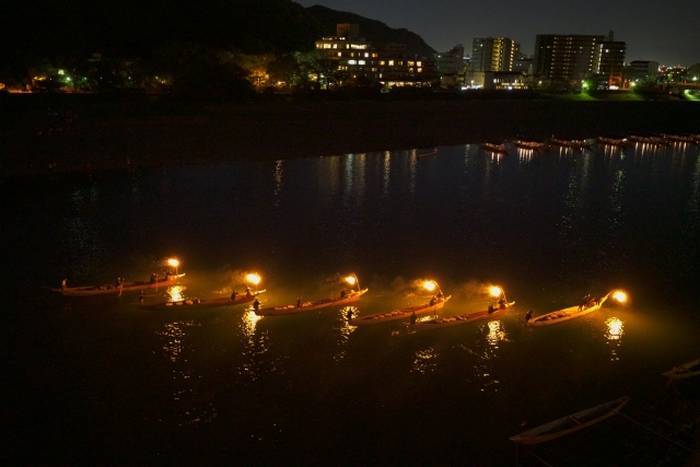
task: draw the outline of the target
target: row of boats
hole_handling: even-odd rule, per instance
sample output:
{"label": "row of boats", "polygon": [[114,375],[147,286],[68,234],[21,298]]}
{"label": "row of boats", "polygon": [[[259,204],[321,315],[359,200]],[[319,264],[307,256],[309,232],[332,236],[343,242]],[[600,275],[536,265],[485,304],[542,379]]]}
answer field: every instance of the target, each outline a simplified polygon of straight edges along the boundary
{"label": "row of boats", "polygon": [[[438,313],[453,296],[444,294],[435,280],[418,281],[419,287],[432,294],[429,302],[422,305],[405,307],[390,311],[358,316],[348,315],[349,323],[356,326],[371,325],[402,320],[410,320],[409,330],[416,331],[453,327],[481,320],[490,319],[505,313],[515,305],[515,301],[507,301],[505,292],[500,286],[490,286],[487,291],[491,301],[487,309],[455,316],[439,317]],[[218,297],[207,299],[189,298],[149,304],[140,303],[142,308],[150,310],[192,310],[234,306],[253,303],[253,309],[258,316],[281,316],[296,315],[316,310],[345,307],[359,301],[370,291],[366,288],[361,288],[357,274],[349,274],[338,279],[344,285],[339,296],[312,301],[297,300],[294,304],[261,307],[258,299],[266,290],[252,290],[248,286],[243,293],[232,293],[230,297]],[[618,414],[629,401],[629,397],[625,396],[577,412],[544,424],[511,437],[512,441],[520,445],[537,445],[574,433],[601,422]],[[588,315],[602,308],[609,299],[624,304],[628,298],[624,291],[614,290],[597,299],[588,295],[580,304],[534,317],[526,315],[526,325],[533,327],[541,327],[565,322]],[[103,286],[69,287],[64,283],[62,287],[53,290],[66,296],[79,297],[116,294],[173,285],[185,276],[174,271],[161,277],[142,282],[120,282]],[[663,375],[671,380],[682,380],[700,375],[700,358],[673,368]],[[245,280],[252,286],[260,285],[261,279],[257,273],[248,273]]]}
{"label": "row of boats", "polygon": [[508,153],[508,143],[518,149],[533,151],[547,150],[553,148],[562,148],[576,150],[592,149],[595,145],[606,147],[617,147],[632,146],[640,144],[654,146],[671,146],[680,144],[693,145],[700,145],[700,134],[680,135],[661,134],[654,136],[640,136],[634,135],[623,138],[600,137],[592,139],[572,139],[552,138],[546,141],[541,141],[514,140],[507,143],[485,143],[480,146],[486,152],[501,154]]}

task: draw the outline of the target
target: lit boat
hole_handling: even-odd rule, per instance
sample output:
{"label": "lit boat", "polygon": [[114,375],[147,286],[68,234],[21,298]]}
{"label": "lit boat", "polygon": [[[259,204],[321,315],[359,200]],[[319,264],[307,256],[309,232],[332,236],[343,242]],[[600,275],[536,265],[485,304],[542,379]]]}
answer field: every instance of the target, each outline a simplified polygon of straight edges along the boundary
{"label": "lit boat", "polygon": [[623,146],[627,144],[628,140],[625,138],[620,139],[604,137],[598,137],[597,141],[600,145],[613,146]]}
{"label": "lit boat", "polygon": [[700,359],[696,359],[687,363],[677,366],[666,372],[662,374],[672,380],[685,379],[693,377],[700,375]]}
{"label": "lit boat", "polygon": [[165,287],[176,282],[187,274],[181,273],[179,274],[168,274],[163,278],[153,281],[131,282],[125,282],[119,285],[115,284],[109,284],[97,286],[66,287],[64,288],[52,288],[51,290],[66,296],[93,296],[113,294],[120,294],[126,292],[132,292],[149,289]]}
{"label": "lit boat", "polygon": [[293,315],[315,310],[333,307],[343,306],[358,301],[362,296],[368,292],[368,289],[348,292],[344,297],[338,298],[325,299],[313,302],[303,302],[299,307],[295,304],[263,308],[255,313],[260,316],[276,316]]}
{"label": "lit boat", "polygon": [[673,143],[682,143],[695,144],[700,143],[700,140],[695,138],[691,136],[673,135],[663,134],[662,136],[666,142]]}
{"label": "lit boat", "polygon": [[420,321],[415,324],[414,329],[418,331],[451,327],[467,324],[476,321],[491,318],[502,314],[509,308],[515,305],[515,301],[505,304],[503,308],[495,308],[492,313],[487,310],[460,315],[447,317],[435,318],[423,321]]}
{"label": "lit boat", "polygon": [[532,150],[540,150],[546,148],[546,144],[542,142],[527,141],[521,140],[514,140],[513,143],[514,146],[521,149]]}
{"label": "lit boat", "polygon": [[554,138],[550,140],[552,145],[566,148],[582,150],[583,149],[587,149],[591,147],[591,143],[585,140],[578,140],[574,139],[568,140]]}
{"label": "lit boat", "polygon": [[665,145],[666,142],[664,138],[656,137],[650,137],[634,136],[634,135],[629,137],[629,141],[633,143],[653,145]]}
{"label": "lit boat", "polygon": [[482,150],[492,153],[505,154],[507,151],[505,145],[501,144],[487,143],[485,143],[481,145]]}
{"label": "lit boat", "polygon": [[548,313],[531,319],[527,324],[528,326],[539,327],[557,324],[585,316],[600,309],[610,297],[620,302],[626,301],[626,293],[619,291],[611,291],[599,300],[592,301],[593,305],[587,307],[577,306],[573,306]]}
{"label": "lit boat", "polygon": [[605,420],[617,414],[626,405],[629,400],[629,396],[625,396],[618,399],[566,416],[511,437],[510,440],[516,443],[526,445],[534,445],[550,441],[571,434],[589,427]]}
{"label": "lit boat", "polygon": [[438,300],[434,303],[428,303],[423,305],[403,308],[392,311],[361,316],[351,321],[351,325],[364,325],[377,324],[392,321],[407,319],[413,314],[417,316],[425,315],[434,313],[444,307],[445,303],[449,301],[453,296],[449,295],[440,300]]}
{"label": "lit boat", "polygon": [[205,299],[191,298],[153,304],[141,305],[142,308],[153,310],[176,310],[185,309],[189,310],[196,309],[212,308],[228,306],[235,306],[252,302],[257,296],[266,292],[266,290],[253,291],[250,295],[240,294],[234,301],[229,297],[221,297],[209,299]]}

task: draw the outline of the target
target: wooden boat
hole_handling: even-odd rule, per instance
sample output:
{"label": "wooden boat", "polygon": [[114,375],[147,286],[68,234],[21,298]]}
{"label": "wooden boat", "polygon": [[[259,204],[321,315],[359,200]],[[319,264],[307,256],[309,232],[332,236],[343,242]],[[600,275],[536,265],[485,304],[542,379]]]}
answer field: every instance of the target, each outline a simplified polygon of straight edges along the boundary
{"label": "wooden boat", "polygon": [[417,154],[416,158],[420,159],[423,159],[432,157],[437,155],[438,154],[438,150],[439,149],[435,148],[434,149],[429,151]]}
{"label": "wooden boat", "polygon": [[677,366],[666,372],[662,374],[670,379],[675,380],[685,379],[693,377],[700,375],[700,359],[696,359],[687,363]]}
{"label": "wooden boat", "polygon": [[185,272],[180,274],[169,274],[164,277],[155,281],[129,282],[125,282],[119,285],[113,284],[109,284],[97,286],[65,287],[67,288],[52,288],[51,290],[66,296],[93,296],[113,294],[118,294],[162,287],[166,287],[176,282],[181,278],[185,276]]}
{"label": "wooden boat", "polygon": [[659,137],[648,137],[636,136],[634,135],[629,137],[629,141],[633,143],[641,144],[656,145],[665,145],[666,143],[664,139]]}
{"label": "wooden boat", "polygon": [[567,140],[554,138],[550,140],[552,145],[567,148],[580,150],[583,149],[587,149],[591,147],[591,143],[585,140],[575,140],[577,139]]}
{"label": "wooden boat", "polygon": [[674,135],[664,134],[660,136],[662,136],[666,142],[673,143],[681,143],[694,144],[699,143],[697,139],[691,136]]}
{"label": "wooden boat", "polygon": [[467,324],[476,321],[490,318],[501,315],[509,308],[515,305],[515,301],[508,303],[506,303],[504,308],[497,308],[491,313],[487,310],[449,317],[435,318],[424,321],[417,322],[413,327],[416,331],[418,331],[451,327]]}
{"label": "wooden boat", "polygon": [[376,324],[410,318],[414,313],[418,316],[434,313],[444,307],[444,305],[453,297],[449,295],[433,304],[429,303],[427,304],[399,309],[388,312],[379,313],[362,316],[355,319],[351,320],[350,324],[358,326],[365,325]]}
{"label": "wooden boat", "polygon": [[547,326],[557,324],[585,316],[598,310],[603,306],[605,302],[609,299],[613,292],[610,292],[603,297],[593,305],[588,307],[573,306],[548,313],[531,319],[527,324],[529,326],[536,327]]}
{"label": "wooden boat", "polygon": [[620,139],[604,137],[598,137],[597,142],[598,140],[598,144],[602,145],[613,146],[623,146],[627,144],[627,139],[625,138]]}
{"label": "wooden boat", "polygon": [[294,304],[272,307],[262,308],[255,313],[260,316],[279,316],[300,314],[306,312],[325,308],[343,306],[358,301],[362,296],[368,292],[368,289],[363,289],[358,291],[354,291],[341,298],[335,298],[325,299],[313,302],[305,302],[298,306]]}
{"label": "wooden boat", "polygon": [[266,290],[254,291],[251,295],[241,294],[234,301],[229,297],[222,297],[207,299],[190,298],[181,300],[141,305],[142,308],[152,310],[187,310],[211,308],[230,306],[235,306],[252,302],[257,296],[266,292]]}
{"label": "wooden boat", "polygon": [[505,145],[501,144],[487,143],[485,143],[481,145],[481,149],[487,152],[494,153],[502,154],[506,154],[507,151]]}
{"label": "wooden boat", "polygon": [[514,146],[521,149],[532,150],[534,151],[539,150],[546,148],[547,144],[540,142],[527,141],[521,140],[514,140],[513,143]]}
{"label": "wooden boat", "polygon": [[535,428],[511,437],[510,440],[516,443],[526,445],[534,445],[550,441],[576,432],[601,422],[617,414],[625,405],[629,400],[629,396],[625,396],[618,399],[584,410],[575,413],[542,425]]}

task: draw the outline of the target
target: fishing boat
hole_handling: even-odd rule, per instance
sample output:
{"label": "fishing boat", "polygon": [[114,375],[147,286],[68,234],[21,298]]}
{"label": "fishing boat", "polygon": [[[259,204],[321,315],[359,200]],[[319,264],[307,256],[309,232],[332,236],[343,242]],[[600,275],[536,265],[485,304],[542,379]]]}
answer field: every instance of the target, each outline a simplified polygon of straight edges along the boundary
{"label": "fishing boat", "polygon": [[416,331],[421,331],[433,329],[438,329],[457,326],[467,324],[475,321],[493,318],[502,314],[509,308],[515,305],[515,301],[507,303],[501,308],[496,308],[491,312],[487,310],[454,316],[435,318],[417,322],[413,327]]}
{"label": "fishing boat", "polygon": [[658,146],[667,144],[664,138],[656,137],[646,137],[633,135],[629,137],[629,141],[633,143],[642,144],[654,145]]}
{"label": "fishing boat", "polygon": [[439,149],[436,148],[432,149],[432,150],[420,153],[415,156],[419,159],[423,159],[432,157],[437,155],[438,154],[438,150]]}
{"label": "fishing boat", "polygon": [[189,298],[180,300],[150,304],[141,305],[142,308],[152,310],[188,310],[201,309],[240,305],[252,302],[257,296],[266,292],[266,290],[255,291],[250,294],[239,294],[234,301],[229,297],[220,297],[209,299]]}
{"label": "fishing boat", "polygon": [[186,275],[184,272],[177,274],[168,274],[164,277],[153,281],[129,282],[124,282],[120,284],[110,284],[95,286],[65,287],[61,288],[52,288],[51,290],[66,296],[93,296],[115,294],[121,294],[127,292],[133,292],[148,289],[152,289],[162,287],[166,287],[173,284]]}
{"label": "fishing boat", "polygon": [[305,312],[332,307],[342,306],[353,303],[359,300],[362,296],[368,292],[368,289],[363,289],[352,291],[339,298],[334,298],[324,299],[312,302],[303,302],[299,304],[294,304],[279,306],[262,308],[255,313],[260,316],[279,316],[300,314]]}
{"label": "fishing boat", "polygon": [[666,372],[662,374],[670,379],[675,380],[685,379],[693,377],[700,375],[700,359],[696,359],[687,363],[677,366]]}
{"label": "fishing boat", "polygon": [[392,321],[407,319],[414,315],[419,316],[431,314],[443,308],[445,304],[453,297],[449,295],[440,300],[432,301],[423,305],[403,308],[387,312],[373,314],[362,316],[352,320],[350,324],[358,326],[364,325],[377,324]]}
{"label": "fishing boat", "polygon": [[672,143],[680,143],[695,144],[698,142],[695,137],[690,136],[674,135],[664,134],[660,136],[667,142]]}
{"label": "fishing boat", "polygon": [[585,140],[579,140],[575,139],[567,140],[554,138],[550,141],[552,145],[571,149],[575,149],[579,150],[591,148],[591,143]]}
{"label": "fishing boat", "polygon": [[511,143],[516,147],[522,149],[531,150],[535,151],[544,149],[547,145],[543,142],[539,142],[519,140],[515,140]]}
{"label": "fishing boat", "polygon": [[485,143],[481,145],[481,149],[487,152],[494,153],[502,154],[506,154],[507,151],[505,145],[501,144],[487,143]]}
{"label": "fishing boat", "polygon": [[620,138],[622,139],[603,137],[599,137],[597,138],[598,144],[606,146],[623,146],[627,144],[628,142],[629,141],[625,138]]}
{"label": "fishing boat", "polygon": [[611,291],[599,300],[592,300],[590,306],[573,306],[555,311],[533,318],[527,322],[527,326],[538,327],[547,326],[557,324],[585,316],[601,309],[607,300],[611,297],[618,302],[623,303],[627,300],[626,294],[621,291]]}
{"label": "fishing boat", "polygon": [[601,422],[617,414],[629,401],[629,396],[625,396],[618,399],[604,403],[588,409],[580,411],[545,424],[511,437],[510,440],[516,443],[524,445],[534,445],[550,441],[579,431]]}

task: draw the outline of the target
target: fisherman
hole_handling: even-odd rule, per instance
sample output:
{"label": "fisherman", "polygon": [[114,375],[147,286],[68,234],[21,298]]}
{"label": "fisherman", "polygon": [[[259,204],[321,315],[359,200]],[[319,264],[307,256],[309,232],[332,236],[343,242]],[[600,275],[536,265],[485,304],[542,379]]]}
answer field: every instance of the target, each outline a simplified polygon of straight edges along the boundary
{"label": "fisherman", "polygon": [[525,316],[525,322],[527,323],[532,319],[533,315],[533,310],[529,309]]}
{"label": "fisherman", "polygon": [[414,309],[410,317],[410,323],[413,327],[416,324],[417,320],[417,316]]}
{"label": "fisherman", "polygon": [[115,285],[118,287],[122,286],[123,282],[123,278],[120,276],[118,276],[115,281]]}
{"label": "fisherman", "polygon": [[436,296],[439,301],[445,300],[444,299],[444,295],[442,291],[443,290],[439,290]]}
{"label": "fisherman", "polygon": [[67,278],[64,278],[61,282],[61,289],[63,290],[67,288]]}
{"label": "fisherman", "polygon": [[256,298],[253,303],[253,308],[255,313],[257,314],[259,311],[260,307],[260,303],[258,299]]}
{"label": "fisherman", "polygon": [[437,302],[437,297],[435,296],[433,296],[430,301],[430,303],[429,301],[430,306],[434,306]]}
{"label": "fisherman", "polygon": [[150,276],[150,282],[151,284],[155,284],[157,282],[158,278],[157,274],[154,272],[152,272]]}
{"label": "fisherman", "polygon": [[301,297],[298,297],[296,304],[296,308],[301,308],[302,306],[302,302]]}
{"label": "fisherman", "polygon": [[347,292],[344,288],[342,291],[341,289],[340,298],[342,299],[346,298],[347,294]]}
{"label": "fisherman", "polygon": [[249,298],[253,297],[253,295],[251,289],[247,286],[246,285],[245,293],[247,298]]}
{"label": "fisherman", "polygon": [[499,309],[503,310],[504,309],[506,308],[506,301],[504,297],[502,296],[498,301]]}
{"label": "fisherman", "polygon": [[142,306],[143,305],[145,298],[144,290],[142,288],[139,293],[139,302]]}
{"label": "fisherman", "polygon": [[235,302],[237,300],[238,292],[235,290],[233,290],[230,297],[231,301]]}
{"label": "fisherman", "polygon": [[494,304],[489,304],[488,309],[488,314],[490,314],[494,313],[495,309],[496,308],[492,305]]}

